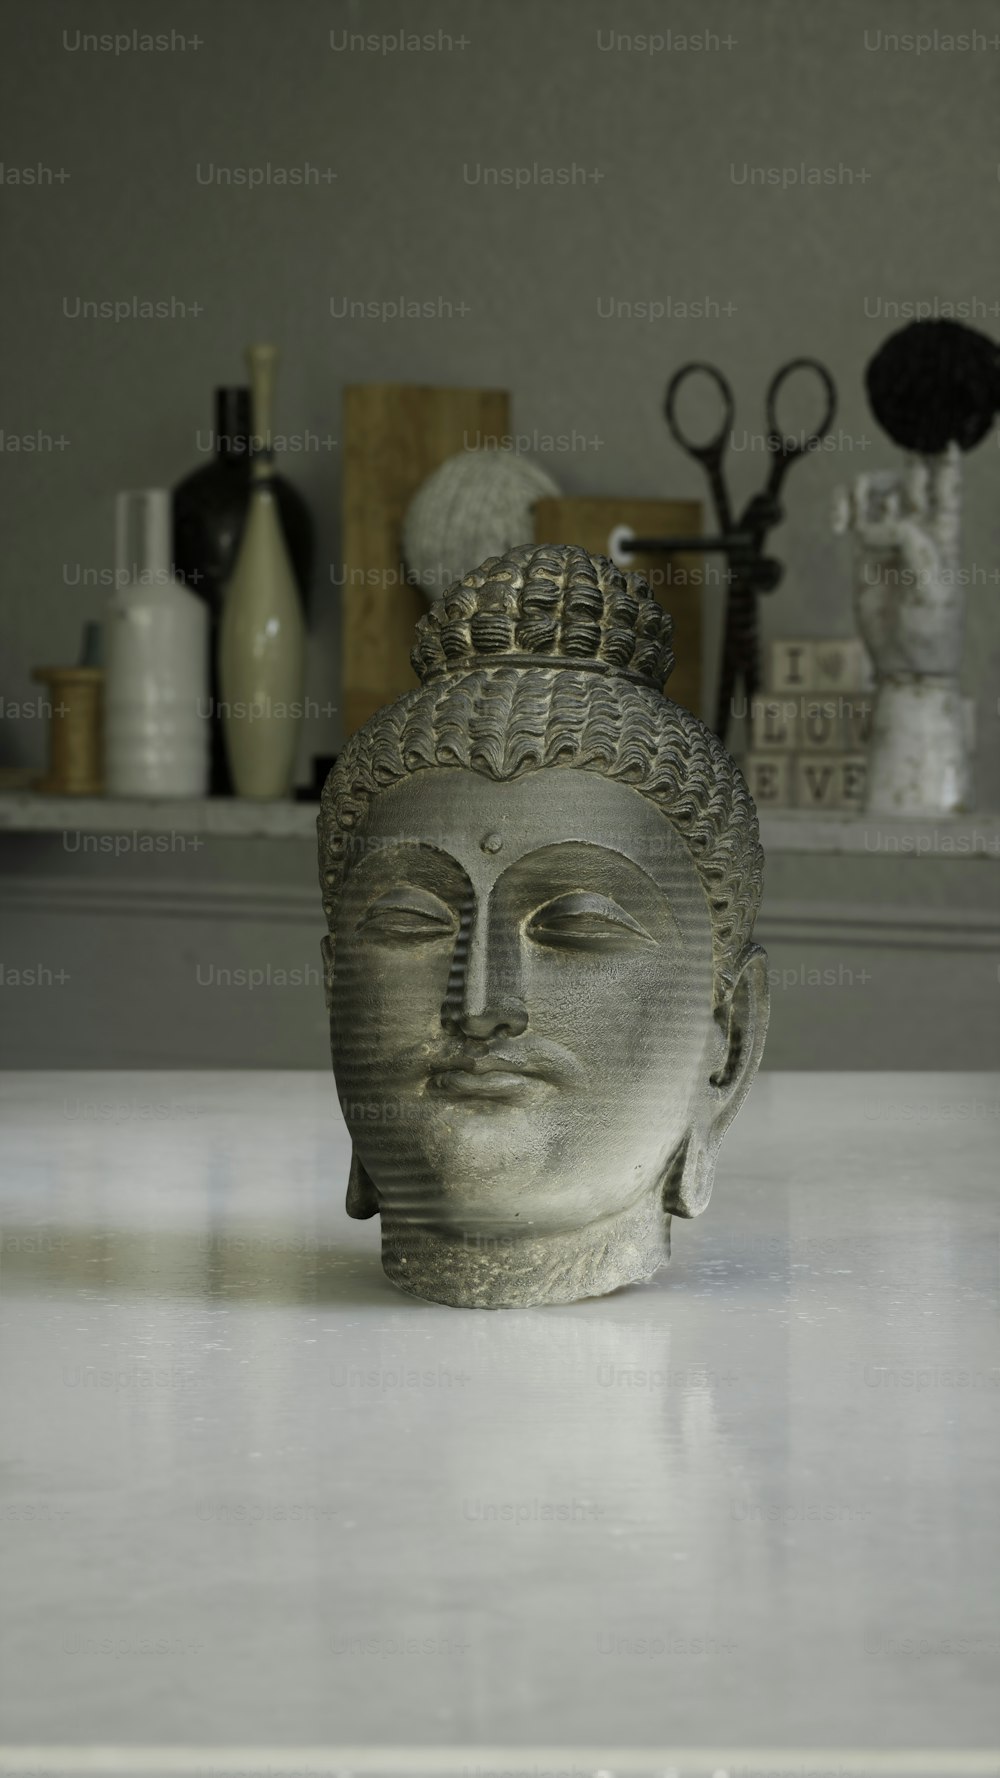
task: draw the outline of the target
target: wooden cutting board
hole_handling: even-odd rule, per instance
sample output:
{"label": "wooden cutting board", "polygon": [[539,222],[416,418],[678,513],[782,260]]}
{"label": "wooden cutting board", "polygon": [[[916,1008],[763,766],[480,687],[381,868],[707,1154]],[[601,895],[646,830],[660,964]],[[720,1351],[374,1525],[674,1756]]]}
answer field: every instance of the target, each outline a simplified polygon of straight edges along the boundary
{"label": "wooden cutting board", "polygon": [[[610,555],[609,539],[616,526],[628,526],[636,536],[662,537],[699,535],[702,525],[700,502],[608,497],[541,498],[535,505],[535,542],[577,545],[595,554]],[[673,617],[673,645],[676,663],[666,687],[668,696],[700,716],[701,712],[702,642],[701,593],[702,557],[695,555],[638,555],[629,558],[628,569],[640,572],[650,583],[659,602]]]}
{"label": "wooden cutting board", "polygon": [[422,592],[405,581],[401,554],[402,526],[409,503],[427,477],[449,457],[510,433],[509,398],[507,391],[375,383],[344,388],[342,565],[341,572],[343,721],[345,738],[363,724],[376,709],[418,684],[409,662],[416,622],[428,607]]}

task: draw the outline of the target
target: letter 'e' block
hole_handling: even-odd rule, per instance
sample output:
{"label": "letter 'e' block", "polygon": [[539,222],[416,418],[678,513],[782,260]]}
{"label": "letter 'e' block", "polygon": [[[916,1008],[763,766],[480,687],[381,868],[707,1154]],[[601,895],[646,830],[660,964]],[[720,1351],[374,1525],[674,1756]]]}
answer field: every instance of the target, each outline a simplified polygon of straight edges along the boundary
{"label": "letter 'e' block", "polygon": [[772,754],[751,752],[747,754],[742,764],[742,769],[754,801],[760,807],[789,807],[791,799],[791,772],[792,756],[788,754]]}
{"label": "letter 'e' block", "polygon": [[867,775],[867,757],[863,754],[844,754],[837,761],[839,776],[839,806],[846,810],[863,810],[865,803]]}

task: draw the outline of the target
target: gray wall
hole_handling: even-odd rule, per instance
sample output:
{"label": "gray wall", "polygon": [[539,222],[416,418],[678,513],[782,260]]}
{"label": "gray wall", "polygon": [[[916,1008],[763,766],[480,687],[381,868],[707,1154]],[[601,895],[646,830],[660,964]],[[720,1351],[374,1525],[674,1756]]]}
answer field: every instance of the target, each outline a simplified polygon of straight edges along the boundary
{"label": "gray wall", "polygon": [[[99,612],[102,594],[66,581],[111,563],[111,501],[116,488],[172,481],[196,461],[214,382],[239,379],[245,341],[270,336],[283,348],[278,428],[336,438],[345,381],[400,380],[509,386],[518,431],[580,434],[601,444],[542,457],[567,492],[700,495],[699,475],[668,441],[659,406],[667,374],[684,358],[709,356],[726,368],[738,392],[737,427],[759,432],[764,380],[791,353],[821,355],[840,382],[843,449],[815,457],[791,479],[789,520],[776,542],[789,572],[763,613],[766,634],[849,632],[848,549],[828,533],[830,491],[842,477],[896,459],[875,437],[862,394],[862,365],[893,326],[887,303],[969,303],[972,322],[996,335],[996,49],[891,51],[886,33],[981,30],[990,10],[977,5],[764,3],[598,5],[591,0],[482,5],[219,0],[209,5],[52,0],[7,9],[2,106],[6,168],[42,164],[70,176],[47,186],[0,185],[6,241],[4,432],[69,439],[62,450],[0,456],[5,498],[3,698],[31,698],[31,666],[75,659],[82,620]],[[337,603],[327,566],[338,561],[339,450],[324,445],[288,459],[320,525],[310,695],[325,703],[336,684]],[[967,686],[980,702],[979,806],[999,804],[1000,598],[990,580],[970,593]],[[968,461],[966,559],[982,576],[998,563],[995,437]],[[450,51],[338,52],[328,34],[403,29],[469,39]],[[450,319],[335,320],[330,302],[399,299],[468,308]],[[251,190],[203,182],[213,170],[262,166],[335,171],[332,182]],[[134,298],[201,306],[174,319],[96,320],[68,316],[77,301]],[[200,47],[160,52],[73,49],[78,34],[144,30],[201,38]],[[598,173],[583,185],[485,188],[474,169],[533,165]],[[855,181],[785,189],[741,183],[745,167],[798,168],[852,169]],[[0,729],[0,765],[41,763],[45,725],[26,717]],[[672,51],[601,50],[597,37],[671,30]],[[673,304],[675,315],[655,322],[600,317],[608,302]],[[316,717],[303,739],[303,755],[337,744],[337,718]],[[759,451],[733,458],[738,494],[750,493],[762,471]],[[709,28],[732,45],[682,51],[677,34]],[[677,304],[702,301],[708,318],[677,319]]]}

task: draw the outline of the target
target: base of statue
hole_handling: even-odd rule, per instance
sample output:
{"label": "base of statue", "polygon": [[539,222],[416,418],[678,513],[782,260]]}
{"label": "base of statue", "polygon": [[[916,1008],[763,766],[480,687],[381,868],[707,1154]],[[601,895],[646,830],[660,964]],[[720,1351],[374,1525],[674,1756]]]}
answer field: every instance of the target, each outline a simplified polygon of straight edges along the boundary
{"label": "base of statue", "polygon": [[452,1306],[490,1309],[572,1303],[648,1279],[670,1259],[670,1216],[662,1208],[660,1188],[621,1211],[580,1228],[535,1235],[506,1228],[482,1232],[391,1221],[382,1210],[382,1264],[387,1277],[402,1290],[423,1300]]}
{"label": "base of statue", "polygon": [[953,675],[912,674],[887,677],[878,683],[869,756],[866,810],[873,814],[926,817],[956,814],[968,808],[971,793],[967,704]]}

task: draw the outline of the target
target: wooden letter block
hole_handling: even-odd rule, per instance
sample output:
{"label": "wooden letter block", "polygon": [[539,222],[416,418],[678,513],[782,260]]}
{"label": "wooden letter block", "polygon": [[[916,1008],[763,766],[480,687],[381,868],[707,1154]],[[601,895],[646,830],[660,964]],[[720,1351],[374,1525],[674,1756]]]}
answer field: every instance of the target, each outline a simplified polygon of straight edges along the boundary
{"label": "wooden letter block", "polygon": [[745,757],[741,768],[755,803],[761,807],[788,807],[791,799],[791,755],[775,753],[770,755],[752,752]]}
{"label": "wooden letter block", "polygon": [[840,807],[839,798],[841,782],[838,759],[833,756],[825,756],[795,755],[794,766],[794,791],[796,805],[801,808],[820,809],[831,809]]}
{"label": "wooden letter block", "polygon": [[797,729],[797,745],[805,752],[829,752],[837,750],[842,744],[841,699],[829,696],[819,697],[813,695],[802,697],[799,701]]}
{"label": "wooden letter block", "polygon": [[842,698],[843,712],[843,745],[853,751],[860,751],[866,748],[870,742],[874,707],[874,694],[871,693]]}
{"label": "wooden letter block", "polygon": [[790,749],[795,745],[798,714],[798,700],[794,698],[773,698],[754,698],[751,705],[753,746],[755,750]]}
{"label": "wooden letter block", "polygon": [[865,803],[867,772],[867,760],[865,754],[845,754],[837,761],[839,776],[839,804],[845,810],[859,811],[864,809]]}
{"label": "wooden letter block", "polygon": [[859,636],[839,640],[819,640],[813,644],[813,686],[818,691],[838,691],[850,692],[863,690],[866,683],[867,653]]}
{"label": "wooden letter block", "polygon": [[776,693],[791,691],[796,692],[811,689],[814,685],[813,662],[814,644],[810,641],[776,640],[771,643],[771,670],[770,689]]}

